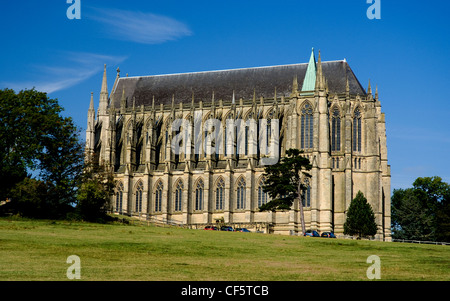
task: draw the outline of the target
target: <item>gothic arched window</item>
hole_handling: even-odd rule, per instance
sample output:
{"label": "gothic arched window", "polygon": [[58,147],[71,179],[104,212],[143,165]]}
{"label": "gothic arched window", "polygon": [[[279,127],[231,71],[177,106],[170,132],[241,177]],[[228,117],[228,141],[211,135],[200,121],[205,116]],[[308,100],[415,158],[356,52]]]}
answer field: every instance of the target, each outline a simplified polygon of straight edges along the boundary
{"label": "gothic arched window", "polygon": [[161,121],[162,117],[160,117],[160,119],[156,121],[154,129],[154,134],[151,134],[155,137],[155,155],[154,153],[155,158],[155,162],[156,166],[162,161],[163,161],[162,153],[163,149],[163,138],[161,134],[162,130],[162,126]]}
{"label": "gothic arched window", "polygon": [[263,178],[262,178],[259,183],[258,188],[258,208],[267,203],[268,201],[268,193],[264,191],[263,187],[265,183],[265,179]]}
{"label": "gothic arched window", "polygon": [[119,182],[116,187],[116,194],[115,211],[118,212],[122,212],[123,197],[123,193],[124,187],[122,182]]}
{"label": "gothic arched window", "polygon": [[353,122],[353,151],[357,152],[361,152],[361,113],[359,108],[357,108],[354,113]]}
{"label": "gothic arched window", "polygon": [[338,108],[335,108],[332,113],[331,124],[331,150],[334,151],[340,151],[341,149],[341,122],[340,113]]}
{"label": "gothic arched window", "polygon": [[245,191],[246,185],[245,180],[242,176],[238,181],[237,186],[237,209],[245,209]]}
{"label": "gothic arched window", "polygon": [[272,134],[271,136],[272,126],[272,120],[274,116],[274,112],[273,110],[267,115],[266,132],[266,149],[270,147],[269,146],[271,141]]}
{"label": "gothic arched window", "polygon": [[140,180],[136,186],[136,194],[135,207],[135,211],[138,212],[142,212],[142,202],[143,188],[143,184]]}
{"label": "gothic arched window", "polygon": [[142,163],[143,155],[143,146],[144,140],[142,136],[143,130],[142,132],[143,127],[143,123],[139,123],[136,128],[136,154],[135,156],[137,168]]}
{"label": "gothic arched window", "polygon": [[175,206],[174,210],[177,211],[181,211],[182,209],[182,197],[183,183],[180,179],[177,184],[175,190]]}
{"label": "gothic arched window", "polygon": [[228,115],[225,120],[224,127],[224,155],[227,156],[233,153],[232,149],[234,144],[233,137],[232,126],[234,122],[234,119],[232,114],[228,114]]}
{"label": "gothic arched window", "polygon": [[163,188],[163,184],[160,180],[156,186],[155,193],[155,212],[161,212],[162,208],[162,200]]}
{"label": "gothic arched window", "polygon": [[195,210],[202,210],[203,208],[203,200],[204,184],[202,179],[200,179],[197,184],[195,192]]}
{"label": "gothic arched window", "polygon": [[308,185],[304,193],[303,202],[302,202],[304,207],[310,207],[311,205],[311,187]]}
{"label": "gothic arched window", "polygon": [[223,179],[224,178],[220,178],[217,183],[216,188],[216,210],[223,210],[223,206],[225,187],[225,183]]}
{"label": "gothic arched window", "polygon": [[311,205],[311,187],[309,181],[306,181],[305,186],[306,184],[306,188],[303,192],[302,203],[303,207],[310,207]]}
{"label": "gothic arched window", "polygon": [[248,151],[249,137],[249,126],[247,125],[245,125],[244,139],[245,153],[246,157],[248,155]]}
{"label": "gothic arched window", "polygon": [[119,119],[116,126],[115,137],[115,163],[114,161],[115,166],[115,170],[116,172],[123,163],[123,154],[122,150],[123,146],[122,133],[123,127],[123,123],[122,119]]}
{"label": "gothic arched window", "polygon": [[301,149],[309,149],[313,148],[313,115],[312,106],[308,103],[307,103],[302,107],[301,114]]}

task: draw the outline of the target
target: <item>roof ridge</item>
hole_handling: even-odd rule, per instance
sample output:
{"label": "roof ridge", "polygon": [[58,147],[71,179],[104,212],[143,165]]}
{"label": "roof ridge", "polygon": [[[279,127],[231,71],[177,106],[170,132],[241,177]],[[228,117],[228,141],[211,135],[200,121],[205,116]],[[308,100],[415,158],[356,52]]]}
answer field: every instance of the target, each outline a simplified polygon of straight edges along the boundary
{"label": "roof ridge", "polygon": [[[268,66],[248,67],[243,68],[225,69],[216,70],[202,71],[187,72],[164,74],[150,75],[138,76],[134,76],[122,78],[121,79],[143,78],[148,77],[159,77],[166,76],[183,75],[192,74],[211,73],[215,72],[234,71],[246,70],[257,69],[269,68],[282,67],[296,66],[303,65],[308,65],[308,63],[298,63],[294,64],[272,65]],[[340,61],[344,62],[344,60],[337,60],[335,61],[330,61],[322,62],[323,63],[341,62]]]}

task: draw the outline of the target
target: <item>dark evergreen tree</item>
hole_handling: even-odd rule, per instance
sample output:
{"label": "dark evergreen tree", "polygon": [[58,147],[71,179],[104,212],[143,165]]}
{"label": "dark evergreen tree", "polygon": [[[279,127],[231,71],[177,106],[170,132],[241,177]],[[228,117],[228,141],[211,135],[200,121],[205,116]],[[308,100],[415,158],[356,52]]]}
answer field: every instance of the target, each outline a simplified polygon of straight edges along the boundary
{"label": "dark evergreen tree", "polygon": [[346,220],[344,224],[344,234],[349,235],[357,235],[359,239],[362,237],[367,237],[375,235],[377,231],[377,227],[373,210],[362,192],[360,190],[354,199],[352,200],[347,212],[347,216]]}
{"label": "dark evergreen tree", "polygon": [[301,177],[309,177],[308,171],[312,168],[308,158],[302,156],[302,151],[295,149],[290,149],[286,151],[286,156],[280,159],[280,161],[276,164],[266,166],[264,175],[266,178],[263,190],[268,193],[272,200],[264,205],[260,207],[260,211],[290,210],[294,200],[299,197],[299,183],[301,190],[305,190],[306,188],[301,182]]}

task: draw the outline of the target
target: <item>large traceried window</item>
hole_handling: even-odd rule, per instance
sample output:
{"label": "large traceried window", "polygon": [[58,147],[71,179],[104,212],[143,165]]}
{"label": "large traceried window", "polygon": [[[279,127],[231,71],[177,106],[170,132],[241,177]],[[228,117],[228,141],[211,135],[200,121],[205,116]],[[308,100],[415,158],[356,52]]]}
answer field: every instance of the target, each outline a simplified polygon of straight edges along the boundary
{"label": "large traceried window", "polygon": [[245,180],[242,176],[238,181],[237,186],[237,209],[245,209],[245,191],[246,185]]}
{"label": "large traceried window", "polygon": [[341,149],[341,122],[340,113],[338,108],[335,108],[332,113],[331,124],[331,150],[334,151],[340,151]]}
{"label": "large traceried window", "polygon": [[174,210],[177,211],[181,211],[182,209],[182,195],[183,187],[183,183],[180,179],[177,184],[175,190],[175,206]]}
{"label": "large traceried window", "polygon": [[156,186],[155,193],[155,212],[161,212],[162,208],[162,199],[163,189],[163,185],[162,181],[159,181]]}
{"label": "large traceried window", "polygon": [[361,135],[361,113],[359,108],[357,108],[354,113],[353,124],[353,151],[357,152],[361,152]]}
{"label": "large traceried window", "polygon": [[195,192],[195,210],[203,210],[203,198],[204,188],[204,184],[202,179],[200,179],[197,184]]}
{"label": "large traceried window", "polygon": [[138,212],[142,212],[142,202],[143,188],[143,184],[140,180],[136,186],[136,192],[135,207],[135,211]]}
{"label": "large traceried window", "polygon": [[117,185],[116,190],[115,211],[118,212],[122,212],[123,197],[123,193],[124,187],[122,182],[119,182]]}
{"label": "large traceried window", "polygon": [[302,107],[301,114],[301,149],[309,149],[313,148],[313,113],[312,106],[308,103],[307,103]]}
{"label": "large traceried window", "polygon": [[218,210],[223,210],[224,204],[224,203],[225,183],[223,179],[224,178],[220,178],[217,183],[216,188],[216,204],[215,209]]}

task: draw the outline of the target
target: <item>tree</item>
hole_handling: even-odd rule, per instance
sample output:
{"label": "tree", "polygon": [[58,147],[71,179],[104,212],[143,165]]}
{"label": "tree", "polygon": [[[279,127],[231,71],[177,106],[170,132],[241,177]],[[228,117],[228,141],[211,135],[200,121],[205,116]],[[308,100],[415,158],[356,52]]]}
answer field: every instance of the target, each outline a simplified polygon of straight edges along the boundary
{"label": "tree", "polygon": [[412,188],[394,190],[392,198],[392,220],[393,238],[398,239],[442,241],[450,241],[450,185],[442,181],[443,178],[437,177],[420,177],[415,180]]}
{"label": "tree", "polygon": [[432,240],[433,226],[432,217],[426,209],[418,191],[413,188],[409,188],[407,189],[395,189],[391,200],[392,204],[391,219],[393,233],[392,237],[396,239],[419,240]]}
{"label": "tree", "polygon": [[[18,204],[25,201],[24,190],[26,183],[41,187],[40,191],[45,188],[46,192],[41,201],[46,204],[48,218],[63,217],[75,200],[77,181],[83,165],[83,147],[79,140],[79,133],[71,118],[62,116],[63,108],[59,105],[57,100],[49,98],[46,93],[30,90],[23,90],[16,94],[13,90],[9,89],[0,90],[0,201],[13,196],[11,203],[11,209],[16,205],[16,213],[20,213],[19,208],[24,208]],[[31,176],[38,178],[31,182]],[[16,187],[19,183],[23,184]]]}
{"label": "tree", "polygon": [[288,210],[292,207],[294,200],[298,198],[301,211],[302,227],[302,231],[305,232],[304,225],[303,208],[301,200],[302,192],[306,190],[306,186],[304,184],[304,179],[311,176],[307,173],[312,167],[308,159],[302,156],[302,151],[295,149],[290,149],[286,151],[286,156],[280,159],[278,163],[266,166],[264,175],[266,179],[263,188],[264,192],[268,193],[272,200],[261,206],[259,211],[265,211]]}
{"label": "tree", "polygon": [[10,193],[11,197],[14,201],[14,202],[9,203],[2,209],[8,212],[18,214],[24,217],[39,218],[45,218],[52,209],[46,201],[48,187],[44,182],[28,177],[27,177],[13,187]]}
{"label": "tree", "polygon": [[359,240],[362,237],[374,236],[377,232],[377,227],[373,210],[362,192],[358,190],[356,197],[352,200],[347,212],[347,216],[346,220],[344,224],[344,235],[358,235]]}
{"label": "tree", "polygon": [[76,214],[82,219],[88,221],[98,221],[107,219],[106,211],[109,206],[110,197],[113,193],[114,185],[114,178],[111,172],[108,172],[104,167],[95,164],[89,163],[85,169],[81,179],[81,181],[77,196]]}
{"label": "tree", "polygon": [[73,207],[76,203],[76,198],[77,190],[80,184],[81,176],[84,166],[84,147],[79,138],[79,131],[73,123],[70,117],[64,118],[61,117],[55,122],[55,126],[49,129],[42,142],[44,149],[38,156],[40,173],[39,174],[40,179],[46,183],[48,187],[47,202],[52,204],[56,217],[60,213],[64,216],[65,212]]}

